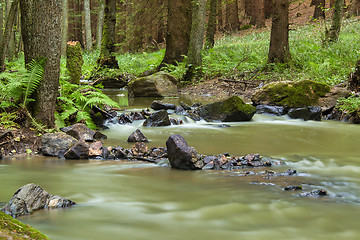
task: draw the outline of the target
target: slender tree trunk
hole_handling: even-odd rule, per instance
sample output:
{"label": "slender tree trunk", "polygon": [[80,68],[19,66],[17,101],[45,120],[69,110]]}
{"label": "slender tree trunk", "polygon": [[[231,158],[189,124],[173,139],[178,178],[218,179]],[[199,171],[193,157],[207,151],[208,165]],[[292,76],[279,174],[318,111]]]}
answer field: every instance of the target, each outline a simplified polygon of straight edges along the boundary
{"label": "slender tree trunk", "polygon": [[96,49],[99,50],[101,49],[101,43],[103,27],[104,19],[104,15],[105,5],[104,0],[99,0],[99,7],[98,18],[97,27],[96,44]]}
{"label": "slender tree trunk", "polygon": [[226,4],[226,15],[225,30],[229,32],[233,32],[240,29],[240,24],[238,12],[238,4],[237,0],[232,0]]}
{"label": "slender tree trunk", "polygon": [[360,0],[352,0],[349,11],[348,16],[359,16],[360,14]]}
{"label": "slender tree trunk", "polygon": [[68,0],[62,0],[62,40],[61,51],[61,55],[63,55],[63,57],[66,53],[67,44],[68,40],[68,31],[69,27],[68,18],[68,13],[69,9],[68,4]]}
{"label": "slender tree trunk", "polygon": [[0,72],[3,72],[5,69],[5,55],[8,44],[10,39],[13,32],[13,26],[15,22],[16,16],[17,18],[18,6],[19,2],[18,0],[14,0],[11,5],[9,12],[7,15],[5,28],[3,36],[3,38],[1,38],[0,49]]}
{"label": "slender tree trunk", "polygon": [[40,122],[48,127],[54,127],[55,123],[54,115],[58,93],[60,72],[61,33],[61,14],[62,0],[20,0],[22,34],[24,45],[25,64],[29,63],[32,59],[45,58],[44,77],[35,97],[36,100],[32,110],[33,116]]}
{"label": "slender tree trunk", "polygon": [[265,27],[265,4],[264,0],[256,0],[255,5],[255,10],[256,14],[255,15],[255,26],[259,28]]}
{"label": "slender tree trunk", "polygon": [[0,32],[0,45],[3,40],[3,36],[4,20],[4,5],[3,1],[1,1],[0,6],[0,29],[1,27]]}
{"label": "slender tree trunk", "polygon": [[219,31],[223,31],[224,30],[223,21],[223,5],[222,0],[218,0],[217,15],[218,22],[217,26],[217,30]]}
{"label": "slender tree trunk", "polygon": [[191,0],[168,0],[168,18],[167,22],[166,43],[166,50],[164,58],[162,62],[157,69],[160,69],[167,64],[177,64],[177,62],[181,62],[188,53],[189,44],[190,40],[192,12],[191,7]]}
{"label": "slender tree trunk", "polygon": [[329,42],[333,42],[337,41],[340,33],[341,23],[342,15],[343,11],[344,1],[342,0],[336,0],[335,2],[333,15],[332,18],[332,25],[330,29],[328,30],[326,30],[326,41]]}
{"label": "slender tree trunk", "polygon": [[92,41],[91,24],[91,15],[90,0],[84,0],[84,14],[85,32],[85,42],[86,50],[88,51],[92,51]]}
{"label": "slender tree trunk", "polygon": [[324,19],[325,17],[325,0],[312,0],[310,6],[315,6],[314,14],[313,15],[312,19],[315,20],[320,19]]}
{"label": "slender tree trunk", "polygon": [[218,0],[210,0],[210,4],[209,17],[206,34],[206,40],[205,47],[206,49],[213,48],[215,42],[214,40],[216,29],[216,19],[217,11],[216,13]]}
{"label": "slender tree trunk", "polygon": [[100,55],[99,62],[100,67],[114,68],[119,68],[117,61],[114,55],[115,51],[115,40],[116,32],[115,34],[116,20],[116,0],[105,0],[104,22],[103,29],[103,34],[102,38],[101,51]]}
{"label": "slender tree trunk", "polygon": [[289,0],[277,0],[273,2],[273,12],[271,33],[268,60],[269,63],[288,63],[291,57],[289,49],[289,21],[288,17],[289,13]]}

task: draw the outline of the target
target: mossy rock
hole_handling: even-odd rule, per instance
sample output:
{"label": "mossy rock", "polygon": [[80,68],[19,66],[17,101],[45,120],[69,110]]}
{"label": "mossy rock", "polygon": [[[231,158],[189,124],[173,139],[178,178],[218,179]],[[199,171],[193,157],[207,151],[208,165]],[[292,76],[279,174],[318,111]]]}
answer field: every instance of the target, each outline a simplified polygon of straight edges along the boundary
{"label": "mossy rock", "polygon": [[260,89],[254,93],[251,99],[255,105],[274,105],[292,107],[302,107],[316,105],[318,102],[319,98],[325,96],[331,89],[329,85],[322,83],[317,82],[310,80],[301,80],[303,81],[291,82],[279,82],[271,83]]}
{"label": "mossy rock", "polygon": [[171,75],[165,72],[159,72],[152,75],[131,80],[128,86],[129,94],[130,97],[173,97],[177,96],[178,92],[177,85],[177,79]]}
{"label": "mossy rock", "polygon": [[223,101],[216,102],[205,105],[200,111],[199,115],[203,118],[208,121],[236,122],[241,121],[250,121],[255,113],[257,109],[253,106],[245,103],[239,96],[233,96]]}
{"label": "mossy rock", "polygon": [[24,224],[8,215],[0,211],[0,239],[15,239],[13,240],[20,239],[34,239],[38,240],[43,239],[48,239],[45,235],[41,233],[37,230],[33,228],[28,225]]}
{"label": "mossy rock", "polygon": [[94,72],[93,73],[90,79],[95,81],[91,84],[95,86],[99,84],[103,86],[105,88],[111,88],[109,89],[117,88],[115,89],[126,87],[129,81],[129,77],[124,74],[120,69],[105,68],[101,68],[99,69],[98,69]]}

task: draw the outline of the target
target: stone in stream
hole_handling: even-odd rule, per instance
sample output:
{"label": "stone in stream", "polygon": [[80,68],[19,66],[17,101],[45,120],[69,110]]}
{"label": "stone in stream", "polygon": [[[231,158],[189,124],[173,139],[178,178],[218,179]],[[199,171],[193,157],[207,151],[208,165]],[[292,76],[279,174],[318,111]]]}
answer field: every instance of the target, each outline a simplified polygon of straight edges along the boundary
{"label": "stone in stream", "polygon": [[140,129],[135,129],[137,130],[133,132],[128,138],[127,142],[149,142],[146,136],[142,133]]}
{"label": "stone in stream", "polygon": [[167,103],[165,103],[159,100],[154,100],[151,105],[150,107],[154,110],[156,111],[159,110],[166,110],[170,109],[171,110],[175,110],[176,108],[177,107],[173,104]]}
{"label": "stone in stream", "polygon": [[69,207],[76,203],[70,200],[69,200],[57,195],[52,195],[50,194],[39,186],[32,183],[30,183],[18,189],[10,200],[1,210],[3,212],[14,217],[15,218],[23,215],[27,215],[37,210],[42,209],[60,208]]}
{"label": "stone in stream", "polygon": [[300,196],[305,197],[315,197],[328,196],[328,194],[326,190],[322,189],[317,189],[313,190],[309,192],[305,192],[300,194]]}
{"label": "stone in stream", "polygon": [[89,144],[84,141],[85,140],[80,140],[65,153],[64,156],[65,159],[88,159],[89,157],[89,148],[90,148]]}
{"label": "stone in stream", "polygon": [[321,121],[322,111],[323,110],[319,107],[307,106],[308,107],[298,108],[293,108],[288,111],[288,116],[293,119],[302,119],[306,121],[308,120]]}
{"label": "stone in stream", "polygon": [[189,146],[183,137],[177,134],[170,136],[166,142],[167,149],[167,153],[171,166],[171,167],[179,169],[188,170],[198,170],[203,168],[204,164],[200,156],[194,148]]}
{"label": "stone in stream", "polygon": [[144,121],[143,126],[150,127],[167,126],[171,125],[170,119],[168,114],[166,110],[161,110],[156,112],[151,115]]}
{"label": "stone in stream", "polygon": [[78,123],[67,127],[61,128],[60,130],[73,137],[77,139],[78,140],[83,140],[88,142],[92,142],[96,140],[106,139],[107,138],[106,135],[98,133],[97,135],[97,132],[92,130],[82,123]]}
{"label": "stone in stream", "polygon": [[42,140],[41,150],[44,155],[51,156],[56,156],[60,157],[64,155],[64,153],[70,149],[76,142],[77,144],[77,139],[71,136],[61,132],[57,133],[47,133],[43,135],[41,140]]}
{"label": "stone in stream", "polygon": [[277,116],[285,115],[286,114],[285,107],[281,106],[277,106],[263,105],[260,105],[256,106],[256,113],[259,114],[263,114]]}

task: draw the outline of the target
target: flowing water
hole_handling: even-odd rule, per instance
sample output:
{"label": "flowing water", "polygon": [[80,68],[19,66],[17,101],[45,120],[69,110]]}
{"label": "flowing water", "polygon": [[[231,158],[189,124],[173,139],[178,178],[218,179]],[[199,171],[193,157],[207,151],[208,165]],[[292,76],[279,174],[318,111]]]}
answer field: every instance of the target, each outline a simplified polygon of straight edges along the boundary
{"label": "flowing water", "polygon": [[[143,128],[140,121],[130,125],[114,125],[102,132],[109,136],[105,145],[129,147],[125,140],[138,126],[150,140],[149,146],[164,146],[169,135],[177,133],[182,135],[198,152],[206,154],[218,154],[226,152],[236,155],[255,153],[284,160],[287,165],[271,167],[272,171],[283,172],[290,168],[299,171],[295,176],[265,178],[261,176],[243,176],[244,170],[220,171],[180,171],[152,164],[117,161],[68,161],[47,157],[16,159],[0,161],[0,202],[8,201],[17,188],[30,182],[38,184],[50,193],[61,195],[78,203],[73,208],[37,212],[33,215],[19,218],[23,222],[32,225],[53,239],[63,240],[70,239],[105,239],[139,240],[143,239],[170,240],[180,239],[195,240],[242,239],[360,239],[359,219],[360,205],[360,126],[328,121],[321,122],[303,121],[256,115],[253,121],[242,123],[230,123],[231,128],[220,128],[215,124],[210,124],[205,122],[195,123],[189,120],[183,125],[157,128]],[[327,190],[330,196],[326,197],[299,197],[300,192],[284,191],[283,186],[300,184],[309,190],[320,188]],[[141,108],[149,106],[150,102],[128,102],[121,98],[129,108]]]}

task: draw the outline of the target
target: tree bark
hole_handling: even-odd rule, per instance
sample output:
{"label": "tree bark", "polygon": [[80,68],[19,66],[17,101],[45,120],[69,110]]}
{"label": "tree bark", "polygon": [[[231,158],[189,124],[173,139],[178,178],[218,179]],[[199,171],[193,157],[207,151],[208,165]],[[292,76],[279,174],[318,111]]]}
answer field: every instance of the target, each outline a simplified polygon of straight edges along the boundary
{"label": "tree bark", "polygon": [[3,34],[3,38],[1,38],[0,49],[0,72],[2,72],[6,69],[5,62],[6,50],[13,31],[13,26],[15,22],[17,16],[19,0],[14,0],[11,5],[9,12],[7,15],[4,33]]}
{"label": "tree bark", "polygon": [[113,69],[119,68],[117,61],[114,55],[115,51],[115,40],[116,32],[115,34],[116,20],[116,0],[105,0],[104,23],[103,28],[103,32],[100,57],[98,61],[100,67],[112,68]]}
{"label": "tree bark", "polygon": [[84,12],[85,38],[85,46],[87,51],[92,51],[92,39],[91,22],[91,15],[90,0],[84,0]]}
{"label": "tree bark", "polygon": [[325,4],[325,0],[312,0],[310,6],[315,6],[314,13],[312,19],[314,20],[321,19],[325,19],[325,10],[324,12]]}
{"label": "tree bark", "polygon": [[265,0],[264,3],[264,10],[265,18],[267,19],[271,17],[273,9],[273,0]]}
{"label": "tree bark", "polygon": [[225,30],[229,32],[233,32],[239,30],[240,26],[240,24],[238,12],[238,4],[237,0],[229,0],[231,1],[227,3],[226,8],[226,15]]}
{"label": "tree bark", "polygon": [[359,16],[360,14],[360,0],[352,0],[349,10],[348,16]]}
{"label": "tree bark", "polygon": [[68,40],[71,41],[78,41],[80,42],[82,46],[84,46],[83,35],[83,26],[82,22],[83,6],[83,0],[68,0],[69,4],[69,19],[68,36]]}
{"label": "tree bark", "polygon": [[96,45],[96,49],[99,50],[101,49],[102,31],[103,31],[104,16],[105,6],[104,0],[99,0],[98,20],[97,25]]}
{"label": "tree bark", "polygon": [[332,18],[332,25],[330,29],[326,31],[325,37],[327,42],[333,42],[337,41],[340,33],[341,26],[341,22],[343,10],[344,2],[343,0],[336,0],[335,2],[333,15]]}
{"label": "tree bark", "polygon": [[207,28],[206,35],[205,49],[213,48],[214,46],[215,40],[214,40],[216,29],[216,24],[217,6],[218,0],[210,0],[210,4],[209,17]]}
{"label": "tree bark", "polygon": [[36,120],[50,128],[55,127],[55,122],[54,115],[58,93],[60,70],[61,35],[61,10],[62,4],[61,0],[20,0],[22,34],[24,45],[25,64],[27,64],[33,59],[45,58],[46,62],[44,68],[44,77],[35,97],[34,105],[32,109],[32,113]]}
{"label": "tree bark", "polygon": [[61,51],[61,55],[63,55],[63,57],[66,53],[66,49],[68,40],[68,31],[69,27],[68,14],[69,9],[68,4],[68,0],[62,0],[62,38]]}
{"label": "tree bark", "polygon": [[289,11],[289,0],[277,0],[273,2],[273,11],[271,33],[268,60],[269,63],[288,63],[291,57],[289,49],[289,17],[288,19]]}
{"label": "tree bark", "polygon": [[176,64],[179,62],[183,61],[185,55],[187,55],[189,46],[191,29],[191,21],[192,17],[191,12],[191,0],[168,0],[168,18],[167,22],[166,43],[166,50],[164,58],[158,68],[160,69],[168,64]]}

